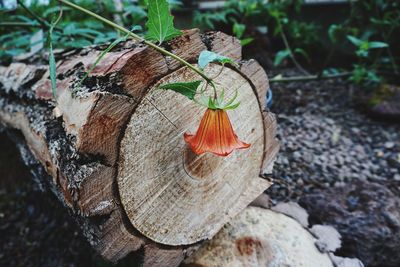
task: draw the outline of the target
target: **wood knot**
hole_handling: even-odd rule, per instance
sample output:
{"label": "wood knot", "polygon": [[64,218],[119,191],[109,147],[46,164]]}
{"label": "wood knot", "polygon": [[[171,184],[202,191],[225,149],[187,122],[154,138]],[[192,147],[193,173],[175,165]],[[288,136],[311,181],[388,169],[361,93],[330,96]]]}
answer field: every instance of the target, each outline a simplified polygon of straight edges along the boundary
{"label": "wood knot", "polygon": [[212,174],[218,167],[222,162],[225,158],[210,153],[206,153],[199,155],[195,154],[188,146],[185,146],[184,151],[184,156],[183,163],[186,171],[190,176],[196,179],[201,179],[205,177],[209,177],[213,175]]}

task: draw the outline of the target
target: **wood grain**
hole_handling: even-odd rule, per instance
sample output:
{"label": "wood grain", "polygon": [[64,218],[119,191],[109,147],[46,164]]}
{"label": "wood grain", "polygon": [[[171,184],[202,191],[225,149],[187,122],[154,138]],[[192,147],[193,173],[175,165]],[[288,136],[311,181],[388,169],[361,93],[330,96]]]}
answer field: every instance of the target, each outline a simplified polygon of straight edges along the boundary
{"label": "wood grain", "polygon": [[240,73],[245,77],[251,81],[253,85],[262,111],[265,135],[264,136],[264,151],[263,162],[261,168],[260,175],[271,175],[273,166],[277,154],[279,150],[280,144],[276,136],[277,127],[277,123],[275,115],[271,113],[266,105],[266,95],[268,90],[270,90],[268,77],[263,69],[259,63],[255,60],[249,60],[241,63],[240,68]]}
{"label": "wood grain", "polygon": [[[147,237],[159,243],[170,245],[178,245],[191,244],[211,237],[232,217],[270,185],[258,176],[264,150],[264,132],[262,118],[257,98],[249,82],[235,71],[224,67],[222,72],[215,80],[225,86],[227,99],[233,96],[237,88],[241,104],[238,109],[228,112],[237,135],[252,145],[249,149],[239,150],[224,158],[212,154],[194,155],[184,142],[182,135],[185,131],[192,132],[196,130],[205,108],[193,104],[182,96],[170,91],[151,91],[144,101],[139,104],[131,118],[121,143],[119,167],[117,179],[121,201],[130,220],[134,227]],[[198,77],[185,67],[164,77],[153,88],[159,84],[197,79]],[[218,65],[211,65],[205,71],[211,76],[215,76],[220,72],[222,67]]]}

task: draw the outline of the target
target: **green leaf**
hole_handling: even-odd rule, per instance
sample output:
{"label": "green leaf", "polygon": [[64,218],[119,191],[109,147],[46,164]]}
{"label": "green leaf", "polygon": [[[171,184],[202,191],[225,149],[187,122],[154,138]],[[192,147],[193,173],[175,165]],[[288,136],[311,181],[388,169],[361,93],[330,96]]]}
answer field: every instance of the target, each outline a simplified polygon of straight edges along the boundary
{"label": "green leaf", "polygon": [[240,102],[239,102],[235,103],[235,104],[224,107],[224,110],[232,110],[237,108],[240,104]]}
{"label": "green leaf", "polygon": [[201,70],[202,69],[203,70],[209,63],[213,62],[217,62],[223,64],[229,63],[230,64],[236,66],[236,63],[231,59],[227,57],[217,54],[217,53],[205,50],[203,50],[200,54],[198,60],[198,64]]}
{"label": "green leaf", "polygon": [[147,16],[147,14],[145,10],[140,6],[139,6],[132,4],[124,8],[124,10],[126,13],[136,17],[141,17],[143,18]]}
{"label": "green leaf", "polygon": [[145,35],[146,40],[153,41],[157,41],[161,44],[162,42],[167,41],[182,34],[180,30],[175,29],[173,23],[173,17],[170,12],[168,2],[165,0],[149,0],[148,7],[148,20],[146,25],[148,32],[146,36]]}
{"label": "green leaf", "polygon": [[343,28],[339,25],[333,24],[329,27],[328,32],[329,39],[330,39],[332,43],[336,43],[338,40],[337,36],[338,38],[338,32]]}
{"label": "green leaf", "polygon": [[243,24],[239,23],[234,23],[233,27],[233,31],[234,35],[238,38],[241,39],[243,35],[246,28],[247,27]]}
{"label": "green leaf", "polygon": [[56,64],[55,59],[51,42],[50,43],[49,51],[50,49],[49,61],[49,67],[51,84],[52,92],[54,99],[56,96]]}
{"label": "green leaf", "polygon": [[[44,17],[48,17],[51,14],[60,12],[60,7],[61,6],[56,6],[48,8],[43,12],[42,16]],[[72,8],[64,6],[62,6],[61,9],[64,11],[72,10]]]}
{"label": "green leaf", "polygon": [[254,41],[254,38],[250,37],[242,39],[241,38],[240,42],[242,46],[245,46],[249,44],[253,41]]}
{"label": "green leaf", "polygon": [[288,57],[289,55],[290,57],[290,51],[288,50],[282,50],[278,52],[275,57],[274,64],[276,66],[280,65],[284,59]]}
{"label": "green leaf", "polygon": [[78,48],[81,48],[85,46],[88,46],[92,44],[90,41],[80,38],[75,41],[67,41],[62,44],[66,47]]}
{"label": "green leaf", "polygon": [[103,35],[99,36],[96,37],[93,42],[94,44],[98,44],[107,43],[112,41],[118,38],[118,33],[116,32],[108,32]]}
{"label": "green leaf", "polygon": [[172,90],[183,95],[187,97],[191,100],[193,100],[198,88],[201,83],[201,81],[195,81],[191,82],[180,82],[176,83],[164,84],[158,87],[158,89]]}
{"label": "green leaf", "polygon": [[374,42],[369,42],[369,48],[371,49],[380,48],[384,48],[388,47],[388,44],[383,42],[373,41]]}
{"label": "green leaf", "polygon": [[218,108],[214,100],[210,97],[209,96],[208,105],[207,103],[208,108],[212,109],[216,109]]}
{"label": "green leaf", "polygon": [[356,46],[359,47],[364,43],[364,41],[353,36],[347,35],[347,39]]}
{"label": "green leaf", "polygon": [[49,37],[49,68],[51,84],[52,92],[54,98],[56,99],[56,63],[53,50],[53,31],[58,22],[61,20],[62,13],[60,11],[58,18],[54,21],[51,24],[48,35]]}
{"label": "green leaf", "polygon": [[304,56],[304,59],[305,57],[307,61],[310,62],[310,60],[309,56],[307,52],[301,48],[297,48],[293,51],[296,53],[300,54]]}

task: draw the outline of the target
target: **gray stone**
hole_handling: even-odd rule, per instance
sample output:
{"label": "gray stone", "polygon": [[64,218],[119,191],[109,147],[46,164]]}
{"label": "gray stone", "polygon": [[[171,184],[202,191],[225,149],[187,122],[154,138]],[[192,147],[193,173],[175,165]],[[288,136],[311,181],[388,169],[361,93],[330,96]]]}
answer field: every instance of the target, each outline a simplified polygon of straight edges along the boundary
{"label": "gray stone", "polygon": [[364,264],[358,259],[354,258],[350,258],[340,257],[336,256],[331,253],[330,256],[336,267],[364,267]]}
{"label": "gray stone", "polygon": [[337,230],[333,227],[328,225],[313,225],[313,226],[310,230],[317,238],[316,244],[318,248],[321,252],[335,252],[341,245],[341,237]]}
{"label": "gray stone", "polygon": [[395,145],[395,143],[393,142],[385,142],[384,146],[386,147],[384,148],[390,149],[394,147]]}
{"label": "gray stone", "polygon": [[285,202],[281,202],[271,208],[273,210],[277,212],[282,213],[293,218],[300,223],[303,227],[308,227],[308,214],[305,209],[298,205],[299,204],[294,202],[290,202],[284,203]]}
{"label": "gray stone", "polygon": [[338,187],[326,189],[315,190],[312,194],[304,195],[300,201],[301,205],[305,207],[310,215],[311,223],[321,223],[331,225],[337,229],[342,236],[342,247],[341,251],[342,255],[350,256],[360,258],[366,266],[376,267],[380,266],[393,267],[398,267],[400,262],[400,219],[400,196],[392,192],[383,184],[363,182],[355,180],[343,187]]}
{"label": "gray stone", "polygon": [[250,205],[252,206],[266,208],[270,208],[271,205],[270,202],[271,201],[269,196],[267,194],[263,193],[254,200],[252,201]]}

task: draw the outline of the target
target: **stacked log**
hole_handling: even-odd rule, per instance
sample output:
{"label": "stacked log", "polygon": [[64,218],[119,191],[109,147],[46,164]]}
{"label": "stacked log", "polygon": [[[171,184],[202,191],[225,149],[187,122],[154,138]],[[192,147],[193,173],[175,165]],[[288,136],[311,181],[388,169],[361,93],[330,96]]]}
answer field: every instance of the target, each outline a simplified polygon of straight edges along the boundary
{"label": "stacked log", "polygon": [[265,107],[265,97],[268,86],[268,76],[255,60],[241,61],[241,45],[236,39],[219,32],[201,34],[195,28],[166,44],[165,48],[194,64],[202,50],[210,50],[234,59],[239,64],[239,68],[210,64],[204,71],[228,88],[226,95],[231,97],[238,89],[241,105],[229,115],[236,132],[252,145],[249,149],[237,151],[225,158],[210,154],[196,155],[185,145],[182,136],[184,132],[194,132],[205,109],[193,104],[174,92],[155,89],[161,84],[169,82],[186,82],[200,77],[172,59],[161,54],[144,45],[128,41],[107,54],[93,70],[88,78],[81,82],[85,72],[91,68],[104,47],[90,47],[56,53],[57,65],[57,91],[53,98],[47,63],[43,55],[28,57],[21,56],[8,66],[0,66],[0,123],[17,142],[26,161],[32,168],[43,188],[53,191],[81,226],[90,243],[106,259],[115,262],[132,252],[141,251],[144,255],[144,266],[176,266],[201,241],[212,238],[226,223],[272,184],[261,176],[270,170],[279,148],[276,138],[276,119]]}

